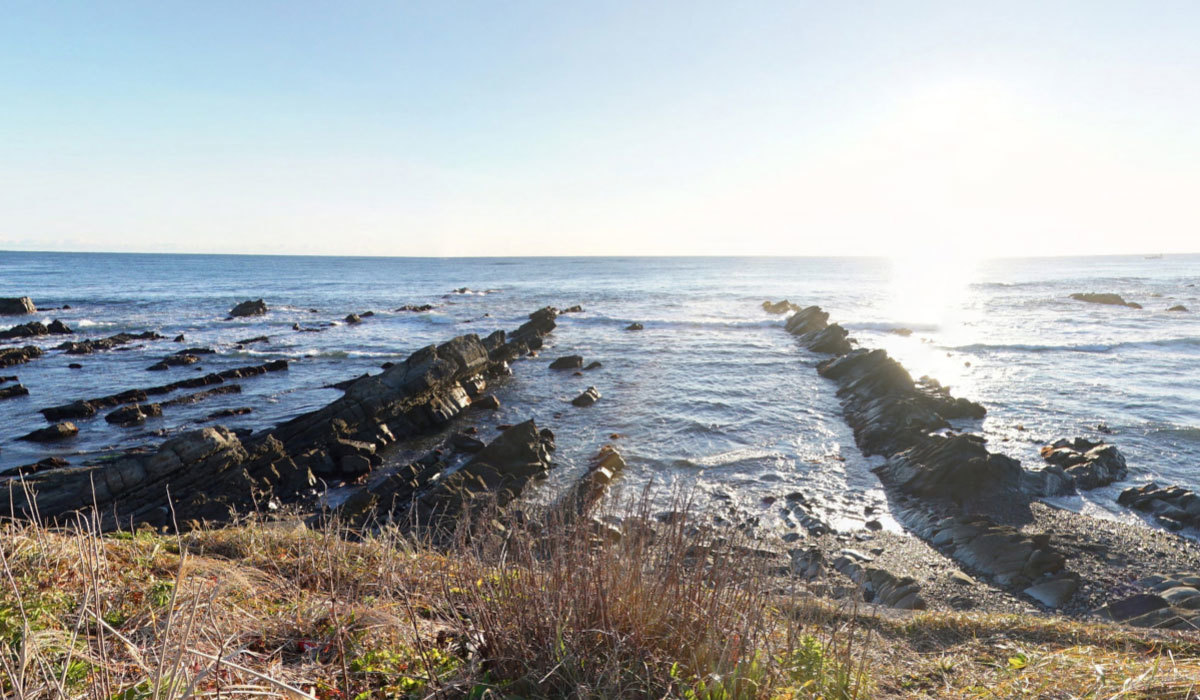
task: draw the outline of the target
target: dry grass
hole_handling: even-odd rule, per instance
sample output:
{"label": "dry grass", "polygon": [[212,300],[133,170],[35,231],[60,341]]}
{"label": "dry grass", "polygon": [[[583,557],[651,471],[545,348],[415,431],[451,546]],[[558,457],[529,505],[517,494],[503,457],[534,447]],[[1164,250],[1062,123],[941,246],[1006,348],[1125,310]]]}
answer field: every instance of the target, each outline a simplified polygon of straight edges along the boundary
{"label": "dry grass", "polygon": [[1200,642],[1196,638],[1037,618],[932,614],[888,617],[785,592],[790,588],[751,547],[690,526],[686,517],[652,527],[644,507],[628,510],[621,537],[587,519],[533,526],[486,516],[467,538],[465,526],[449,547],[434,548],[386,527],[370,534],[257,522],[172,536],[149,532],[99,534],[86,519],[71,528],[51,530],[32,523],[4,523],[0,535],[0,694],[15,698],[134,698],[635,697],[739,698],[994,697],[1187,698],[1200,678]]}

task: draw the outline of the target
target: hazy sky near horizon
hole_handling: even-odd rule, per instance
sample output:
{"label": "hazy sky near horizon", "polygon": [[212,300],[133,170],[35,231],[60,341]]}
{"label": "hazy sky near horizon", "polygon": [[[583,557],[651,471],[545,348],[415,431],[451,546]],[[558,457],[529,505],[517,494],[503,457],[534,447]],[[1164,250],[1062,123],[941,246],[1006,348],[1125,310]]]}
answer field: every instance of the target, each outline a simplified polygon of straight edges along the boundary
{"label": "hazy sky near horizon", "polygon": [[521,2],[9,2],[0,16],[0,249],[428,255],[646,254],[995,255],[1200,251],[1200,3],[1190,2]]}

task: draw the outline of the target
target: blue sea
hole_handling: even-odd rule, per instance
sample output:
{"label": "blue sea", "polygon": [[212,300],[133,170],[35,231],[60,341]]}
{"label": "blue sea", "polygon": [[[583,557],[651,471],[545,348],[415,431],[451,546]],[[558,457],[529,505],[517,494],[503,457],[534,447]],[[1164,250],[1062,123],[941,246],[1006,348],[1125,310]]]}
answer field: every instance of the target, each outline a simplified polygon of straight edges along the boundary
{"label": "blue sea", "polygon": [[[63,336],[32,341],[50,350],[43,358],[2,370],[28,386],[31,396],[0,401],[0,470],[56,454],[75,463],[160,442],[166,436],[197,427],[213,411],[246,407],[252,412],[222,422],[231,427],[264,428],[335,400],[341,392],[327,386],[396,361],[423,346],[462,334],[514,329],[540,306],[582,306],[585,312],[562,316],[541,357],[516,362],[513,377],[496,389],[503,405],[498,414],[470,415],[487,438],[496,425],[532,418],[558,435],[557,470],[541,489],[548,496],[583,469],[588,458],[613,435],[630,465],[625,484],[686,488],[711,507],[758,507],[764,498],[801,490],[840,528],[861,525],[867,505],[887,514],[880,486],[842,420],[833,387],[814,372],[818,360],[783,331],[784,318],[763,312],[762,301],[783,299],[822,306],[865,347],[884,347],[916,376],[929,375],[988,408],[987,418],[971,427],[988,437],[990,448],[1039,467],[1039,446],[1062,436],[1102,437],[1120,447],[1130,465],[1129,481],[1060,502],[1061,506],[1131,520],[1112,500],[1121,488],[1149,480],[1200,487],[1200,256],[1052,258],[945,263],[861,258],[590,258],[426,259],[0,252],[0,297],[29,295],[41,307],[71,306],[69,310],[38,312],[32,320],[60,319],[76,331],[71,341],[153,329],[168,339],[139,342],[122,350],[73,357],[51,349]],[[277,358],[289,359],[291,370],[240,380],[244,392],[165,410],[163,417],[129,429],[111,426],[100,416],[78,422],[79,436],[48,447],[14,439],[46,424],[37,409]],[[180,333],[191,346],[215,348],[196,366],[151,373],[146,368],[182,347],[170,340]],[[571,353],[604,365],[581,376],[547,370],[549,359]],[[1068,298],[1071,292],[1117,292],[1144,309],[1085,304]],[[265,317],[225,320],[235,302],[262,297],[272,310]],[[591,408],[574,408],[568,401],[591,384],[604,396]],[[262,335],[271,341],[238,349],[236,340]],[[347,314],[375,312],[356,326],[340,322]],[[323,333],[295,332],[292,326],[330,324]],[[430,312],[394,311],[405,304],[433,304]],[[0,316],[5,327],[32,319]],[[645,324],[642,333],[623,330],[632,321]],[[1192,312],[1166,312],[1179,303]]]}

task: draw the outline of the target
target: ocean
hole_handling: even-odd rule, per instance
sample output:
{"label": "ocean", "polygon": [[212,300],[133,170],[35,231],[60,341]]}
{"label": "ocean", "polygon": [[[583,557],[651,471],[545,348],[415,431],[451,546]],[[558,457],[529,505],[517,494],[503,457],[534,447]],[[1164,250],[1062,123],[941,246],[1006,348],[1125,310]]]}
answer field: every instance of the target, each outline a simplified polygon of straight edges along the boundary
{"label": "ocean", "polygon": [[[591,454],[613,438],[627,460],[626,489],[653,481],[663,492],[684,489],[698,498],[698,507],[744,507],[799,490],[838,528],[860,527],[870,509],[892,528],[882,490],[843,422],[832,384],[816,375],[816,358],[783,331],[784,317],[763,312],[764,299],[820,305],[864,347],[883,347],[918,377],[928,375],[988,408],[984,421],[963,426],[984,434],[991,449],[1040,467],[1039,446],[1060,437],[1102,438],[1117,445],[1129,461],[1128,481],[1056,502],[1071,509],[1141,523],[1113,502],[1122,488],[1152,480],[1200,489],[1200,256],[1044,258],[945,263],[863,258],[573,258],[445,259],[0,252],[0,297],[30,295],[39,306],[71,309],[0,318],[0,325],[60,319],[75,335],[8,342],[52,347],[64,341],[154,330],[167,338],[75,357],[57,351],[0,373],[18,376],[31,395],[0,401],[0,470],[57,455],[75,464],[160,442],[167,435],[199,427],[210,413],[227,409],[252,409],[221,423],[259,430],[340,397],[333,384],[402,359],[418,348],[462,334],[514,329],[537,307],[582,305],[583,313],[563,315],[540,357],[516,362],[513,377],[494,389],[503,404],[499,412],[467,416],[488,438],[496,425],[532,418],[558,435],[557,469],[539,492],[547,498],[584,468]],[[79,436],[48,446],[15,439],[46,424],[37,409],[280,358],[290,360],[290,370],[238,380],[244,391],[167,409],[163,416],[131,428],[114,427],[99,416],[78,422]],[[199,364],[150,373],[146,368],[184,347],[213,347]],[[604,365],[581,375],[547,370],[549,360],[572,353]],[[1070,299],[1071,292],[1115,292],[1145,308],[1093,305]],[[272,310],[264,317],[225,320],[234,303],[262,297]],[[592,384],[603,398],[590,408],[574,408],[568,401]],[[357,325],[341,322],[349,313],[375,312]],[[237,340],[263,335],[270,341],[238,348]],[[434,306],[428,312],[396,311],[409,304]],[[323,332],[296,332],[293,325],[324,328]],[[645,325],[641,332],[623,330],[633,321]]]}

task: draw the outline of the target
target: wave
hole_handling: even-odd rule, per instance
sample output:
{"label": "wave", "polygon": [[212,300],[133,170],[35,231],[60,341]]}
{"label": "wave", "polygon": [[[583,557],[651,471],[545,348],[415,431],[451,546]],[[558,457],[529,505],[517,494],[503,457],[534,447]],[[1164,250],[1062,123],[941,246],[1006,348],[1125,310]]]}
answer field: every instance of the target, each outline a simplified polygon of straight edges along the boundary
{"label": "wave", "polygon": [[1200,337],[1189,336],[1180,338],[1172,338],[1148,341],[1131,341],[1112,343],[1076,344],[1070,345],[1038,344],[999,344],[979,343],[956,346],[940,346],[946,350],[971,353],[1014,351],[1039,353],[1054,352],[1106,353],[1114,350],[1135,349],[1151,349],[1200,347]]}
{"label": "wave", "polygon": [[852,322],[838,324],[849,330],[876,331],[882,331],[884,332],[905,329],[917,332],[937,332],[941,330],[940,325],[931,323],[876,322]]}
{"label": "wave", "polygon": [[623,327],[635,322],[643,324],[646,330],[659,329],[738,329],[783,327],[784,318],[776,318],[756,320],[731,320],[725,321],[712,319],[708,320],[698,319],[691,320],[683,319],[624,318],[599,315],[580,316],[573,314],[559,315],[559,322],[566,320],[572,324],[596,326],[619,326]]}

